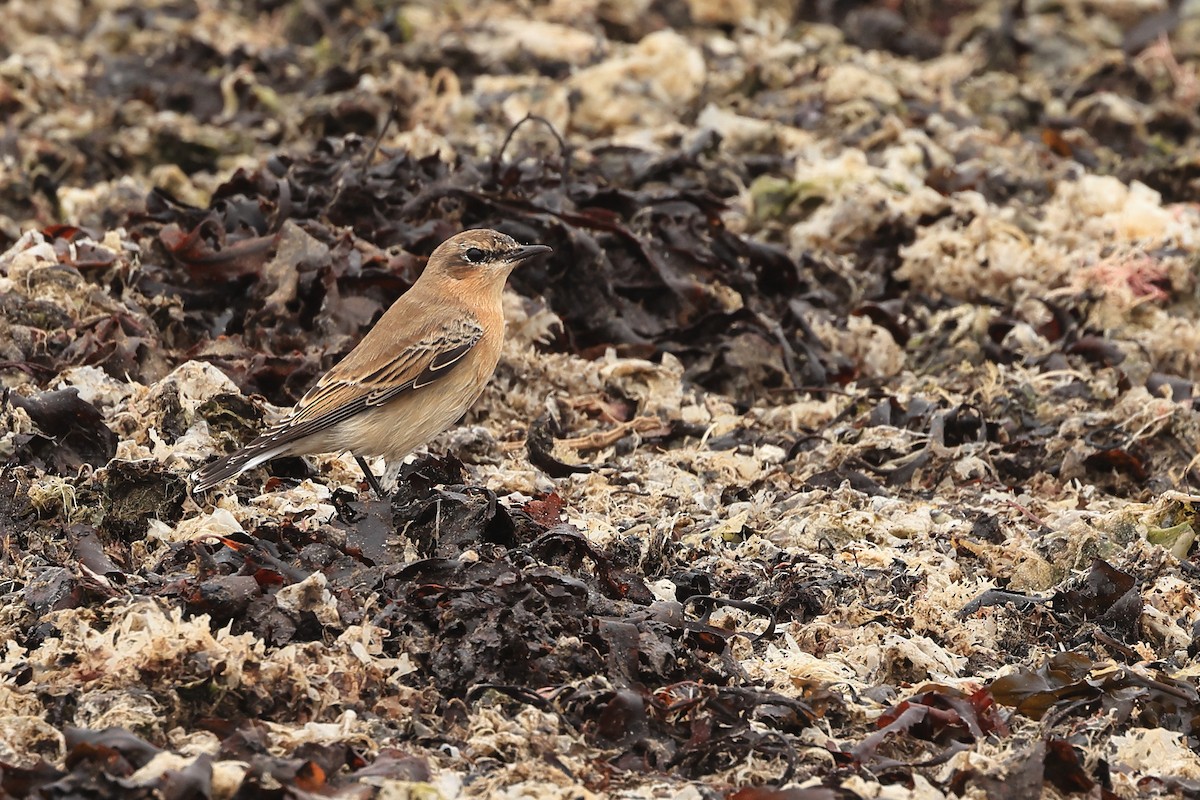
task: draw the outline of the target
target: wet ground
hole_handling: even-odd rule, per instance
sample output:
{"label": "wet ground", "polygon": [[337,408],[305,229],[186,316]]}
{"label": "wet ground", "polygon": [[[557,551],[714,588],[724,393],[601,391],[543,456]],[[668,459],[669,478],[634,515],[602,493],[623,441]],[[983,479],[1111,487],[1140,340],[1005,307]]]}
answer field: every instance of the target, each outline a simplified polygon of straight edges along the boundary
{"label": "wet ground", "polygon": [[[794,800],[871,797],[1194,797],[1200,793],[1195,535],[1200,357],[1200,8],[1193,2],[861,4],[631,0],[478,4],[102,2],[76,5],[13,0],[1,7],[0,276],[0,794],[16,797],[634,797]],[[201,462],[251,439],[355,344],[449,234],[491,226],[556,253],[513,274],[506,303],[510,339],[492,384],[461,425],[400,466],[388,501],[372,497],[350,455],[279,460],[205,496],[191,496],[186,476]]]}

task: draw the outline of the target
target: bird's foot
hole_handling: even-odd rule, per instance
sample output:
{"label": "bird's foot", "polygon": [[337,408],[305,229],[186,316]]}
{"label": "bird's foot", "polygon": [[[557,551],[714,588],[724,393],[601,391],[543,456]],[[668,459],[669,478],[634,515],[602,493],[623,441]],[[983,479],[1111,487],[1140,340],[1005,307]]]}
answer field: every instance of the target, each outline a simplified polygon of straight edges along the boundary
{"label": "bird's foot", "polygon": [[361,457],[355,456],[355,460],[363,472],[370,487],[378,499],[385,501],[389,499],[389,495],[383,489],[378,479],[374,474],[365,460]]}

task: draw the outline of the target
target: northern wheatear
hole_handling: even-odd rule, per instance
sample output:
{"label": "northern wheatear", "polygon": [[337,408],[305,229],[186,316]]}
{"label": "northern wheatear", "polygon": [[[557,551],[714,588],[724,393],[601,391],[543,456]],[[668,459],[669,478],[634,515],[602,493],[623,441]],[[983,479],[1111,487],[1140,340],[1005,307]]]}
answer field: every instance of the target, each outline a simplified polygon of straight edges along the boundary
{"label": "northern wheatear", "polygon": [[434,249],[422,274],[410,289],[395,302],[354,349],[323,376],[286,417],[240,450],[212,461],[193,473],[194,489],[200,492],[278,456],[352,452],[378,497],[385,496],[362,456],[372,455],[399,460],[453,424],[476,401],[495,369],[502,348],[505,324],[502,309],[502,290],[512,269],[525,260],[553,251],[545,245],[520,245],[512,237],[493,230],[468,230],[452,237]]}

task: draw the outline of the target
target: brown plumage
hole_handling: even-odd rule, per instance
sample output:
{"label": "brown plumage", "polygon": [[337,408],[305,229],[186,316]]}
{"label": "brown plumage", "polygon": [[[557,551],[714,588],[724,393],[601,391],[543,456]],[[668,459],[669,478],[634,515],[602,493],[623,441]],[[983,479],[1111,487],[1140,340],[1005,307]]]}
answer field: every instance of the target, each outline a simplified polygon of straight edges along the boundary
{"label": "brown plumage", "polygon": [[377,494],[380,488],[361,457],[371,455],[400,459],[453,424],[477,399],[498,363],[504,335],[501,294],[508,275],[521,261],[552,251],[544,245],[521,246],[513,238],[493,230],[469,230],[451,237],[434,250],[421,277],[398,299],[354,349],[318,381],[287,417],[243,448],[213,461],[193,473],[195,491],[202,491],[278,456],[352,451]]}

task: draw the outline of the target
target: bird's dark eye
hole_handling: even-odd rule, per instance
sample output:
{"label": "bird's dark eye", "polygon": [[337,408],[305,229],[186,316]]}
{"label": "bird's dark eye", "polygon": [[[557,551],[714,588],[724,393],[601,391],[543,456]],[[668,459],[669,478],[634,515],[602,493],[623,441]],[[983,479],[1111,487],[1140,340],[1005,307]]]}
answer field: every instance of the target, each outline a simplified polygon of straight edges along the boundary
{"label": "bird's dark eye", "polygon": [[474,264],[478,264],[484,261],[486,255],[484,251],[476,247],[472,247],[465,250],[464,257],[467,262]]}

